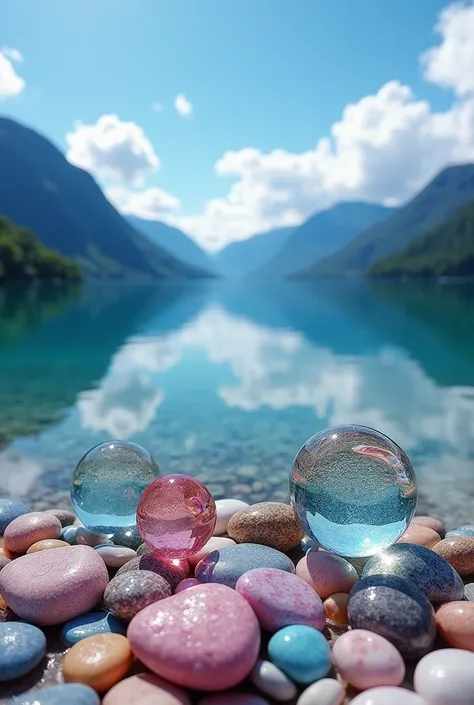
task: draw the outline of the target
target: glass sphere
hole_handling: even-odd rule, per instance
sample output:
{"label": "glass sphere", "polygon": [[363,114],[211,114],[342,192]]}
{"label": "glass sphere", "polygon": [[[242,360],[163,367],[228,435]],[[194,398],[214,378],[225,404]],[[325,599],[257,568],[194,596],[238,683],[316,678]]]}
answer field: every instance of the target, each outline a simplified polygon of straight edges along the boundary
{"label": "glass sphere", "polygon": [[363,426],[348,425],[334,427],[321,431],[309,439],[299,451],[294,461],[290,477],[291,501],[301,525],[307,534],[332,553],[351,558],[369,556],[381,551],[397,541],[406,529],[414,514],[417,502],[417,485],[414,470],[405,452],[388,437],[377,431]]}
{"label": "glass sphere", "polygon": [[167,558],[185,558],[199,551],[212,536],[216,522],[216,508],[214,500],[207,488],[194,478],[186,475],[173,474],[157,479],[144,491],[137,508],[137,527],[144,541],[154,553]]}
{"label": "glass sphere", "polygon": [[71,501],[77,515],[87,528],[97,532],[110,535],[123,531],[132,531],[136,524],[136,510],[141,494],[146,488],[159,474],[158,465],[148,452],[140,446],[130,442],[110,441],[98,445],[87,452],[79,462],[74,472],[71,487]]}

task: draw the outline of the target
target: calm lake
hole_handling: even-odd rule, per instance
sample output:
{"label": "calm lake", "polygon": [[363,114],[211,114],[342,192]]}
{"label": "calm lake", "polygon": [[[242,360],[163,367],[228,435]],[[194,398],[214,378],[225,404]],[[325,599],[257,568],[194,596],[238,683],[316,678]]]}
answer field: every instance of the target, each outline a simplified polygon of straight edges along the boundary
{"label": "calm lake", "polygon": [[235,496],[251,502],[287,498],[288,473],[294,456],[307,437],[332,424],[356,423],[374,427],[391,437],[409,453],[418,475],[422,510],[441,514],[451,527],[474,520],[474,285],[326,282],[309,285],[282,283],[259,287],[246,283],[209,282],[156,287],[100,286],[28,290],[0,289],[0,494],[28,499],[35,508],[67,504],[70,475],[81,456],[92,446],[113,437],[143,444],[155,457],[164,473],[190,473],[205,482],[216,497]]}

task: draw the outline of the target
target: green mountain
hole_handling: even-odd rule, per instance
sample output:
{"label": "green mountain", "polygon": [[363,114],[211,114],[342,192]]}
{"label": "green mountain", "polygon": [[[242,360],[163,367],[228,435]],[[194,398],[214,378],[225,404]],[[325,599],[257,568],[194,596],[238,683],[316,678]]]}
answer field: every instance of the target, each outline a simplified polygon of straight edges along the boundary
{"label": "green mountain", "polygon": [[474,276],[474,199],[469,205],[463,208],[450,220],[444,223],[415,242],[407,248],[392,256],[378,261],[369,269],[368,276],[379,277],[428,277],[451,276]]}
{"label": "green mountain", "polygon": [[72,259],[81,266],[84,274],[89,277],[135,278],[142,279],[188,277],[202,276],[202,272],[182,262],[168,252],[151,243],[148,238],[137,232],[112,206],[90,174],[71,165],[60,151],[45,138],[28,128],[10,119],[0,117],[0,212],[19,225],[32,230],[45,246],[51,248]]}
{"label": "green mountain", "polygon": [[177,228],[156,220],[147,220],[132,216],[128,216],[127,219],[134,229],[146,236],[151,242],[166,250],[182,261],[194,267],[201,268],[208,271],[212,271],[214,267],[213,259],[206,253],[188,236]]}
{"label": "green mountain", "polygon": [[301,225],[294,228],[274,257],[268,257],[267,261],[257,273],[259,277],[272,278],[280,278],[289,276],[307,267],[346,244],[356,235],[363,230],[387,218],[393,213],[393,209],[386,208],[377,204],[358,202],[348,202],[338,204],[324,211],[318,212]]}
{"label": "green mountain", "polygon": [[273,257],[282,246],[292,231],[293,227],[284,227],[257,234],[245,240],[231,243],[216,253],[213,257],[216,269],[224,276],[234,279],[240,279],[255,271],[259,270],[269,259]]}
{"label": "green mountain", "polygon": [[379,223],[359,234],[343,248],[301,273],[301,277],[308,278],[319,276],[358,275],[364,273],[378,260],[389,256],[403,249],[432,229],[451,218],[458,210],[474,199],[474,163],[446,168],[438,174],[421,192],[384,222]]}

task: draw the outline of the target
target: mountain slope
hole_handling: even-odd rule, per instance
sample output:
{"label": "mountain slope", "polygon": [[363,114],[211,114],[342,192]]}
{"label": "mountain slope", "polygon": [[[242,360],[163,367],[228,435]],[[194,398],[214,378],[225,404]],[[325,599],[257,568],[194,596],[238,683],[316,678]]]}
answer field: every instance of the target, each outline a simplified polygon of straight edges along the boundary
{"label": "mountain slope", "polygon": [[85,275],[92,276],[155,278],[200,276],[201,272],[177,260],[174,256],[152,244],[146,237],[135,231],[107,200],[91,175],[71,165],[59,150],[44,137],[12,120],[0,117],[0,211],[20,226],[31,229],[46,246],[56,250],[80,264]]}
{"label": "mountain slope", "polygon": [[474,199],[469,205],[459,211],[453,218],[427,234],[402,251],[390,257],[380,260],[374,264],[368,272],[369,276],[380,277],[398,277],[409,276],[426,277],[449,276],[474,276]]}
{"label": "mountain slope", "polygon": [[257,234],[246,240],[231,243],[214,255],[215,266],[220,273],[230,278],[241,278],[263,266],[265,262],[277,253],[293,229],[292,227],[284,227]]}
{"label": "mountain slope", "polygon": [[278,252],[258,272],[258,276],[271,277],[285,277],[306,268],[350,241],[357,234],[368,227],[388,217],[393,213],[393,209],[389,209],[379,205],[361,202],[349,202],[338,204],[327,210],[316,213],[305,222],[294,230]]}
{"label": "mountain slope", "polygon": [[377,261],[405,248],[428,231],[446,221],[454,215],[456,211],[474,199],[474,164],[468,164],[448,168],[439,173],[417,196],[391,216],[387,221],[377,224],[354,238],[348,245],[304,272],[305,277],[361,274]]}
{"label": "mountain slope", "polygon": [[153,243],[166,250],[179,259],[193,266],[211,271],[214,267],[213,259],[208,255],[188,236],[177,228],[166,224],[160,221],[143,219],[133,216],[128,216],[126,219],[132,226],[136,230],[144,235]]}

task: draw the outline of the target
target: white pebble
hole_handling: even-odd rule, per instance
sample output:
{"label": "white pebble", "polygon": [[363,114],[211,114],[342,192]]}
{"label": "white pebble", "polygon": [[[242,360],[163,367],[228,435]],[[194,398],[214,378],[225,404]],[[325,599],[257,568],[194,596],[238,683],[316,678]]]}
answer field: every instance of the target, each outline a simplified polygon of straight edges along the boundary
{"label": "white pebble", "polygon": [[432,652],[422,658],[415,669],[414,678],[415,691],[431,705],[474,705],[474,653],[459,649],[441,649]]}
{"label": "white pebble", "polygon": [[228,524],[233,515],[239,511],[247,508],[251,505],[243,501],[236,499],[223,499],[216,501],[217,519],[213,535],[215,536],[219,536],[227,533]]}
{"label": "white pebble", "polygon": [[253,684],[261,691],[267,695],[278,701],[285,701],[293,699],[297,693],[297,689],[295,685],[279,668],[269,661],[262,660],[258,660],[253,669],[250,677]]}
{"label": "white pebble", "polygon": [[235,541],[229,538],[220,536],[212,536],[209,540],[198,552],[188,557],[188,561],[190,565],[195,565],[207,555],[212,551],[221,549],[231,545],[235,545]]}
{"label": "white pebble", "polygon": [[297,701],[297,705],[342,705],[345,695],[345,690],[341,683],[334,679],[326,678],[311,684],[300,696]]}
{"label": "white pebble", "polygon": [[[351,701],[351,705],[431,705],[431,701],[429,704],[417,694],[399,687],[387,687],[383,686],[367,690],[358,695]],[[449,705],[455,705],[453,700]]]}
{"label": "white pebble", "polygon": [[136,551],[130,548],[111,544],[112,545],[98,545],[96,548],[96,552],[103,558],[104,562],[108,567],[115,568],[119,568],[132,559],[136,557]]}
{"label": "white pebble", "polygon": [[87,545],[93,547],[99,544],[104,543],[108,543],[109,539],[107,535],[100,534],[92,531],[84,527],[78,527],[75,538],[76,544]]}

